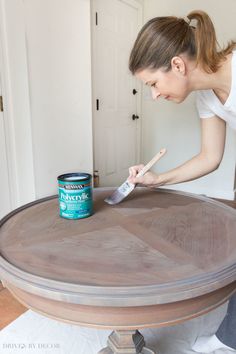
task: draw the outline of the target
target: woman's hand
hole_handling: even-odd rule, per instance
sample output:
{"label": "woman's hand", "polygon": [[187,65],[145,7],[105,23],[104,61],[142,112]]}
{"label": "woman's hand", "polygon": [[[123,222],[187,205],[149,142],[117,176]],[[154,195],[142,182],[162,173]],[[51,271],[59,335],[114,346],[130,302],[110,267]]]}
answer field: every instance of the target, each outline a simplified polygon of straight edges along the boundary
{"label": "woman's hand", "polygon": [[162,184],[158,183],[158,175],[152,172],[146,172],[144,176],[138,177],[136,177],[137,175],[145,165],[141,164],[139,165],[133,166],[129,168],[129,174],[128,181],[134,184],[140,184],[144,185],[148,187],[157,187],[160,185]]}
{"label": "woman's hand", "polygon": [[173,169],[158,175],[149,171],[143,177],[137,177],[138,172],[145,166],[141,165],[131,166],[129,170],[130,175],[128,181],[135,184],[139,183],[149,187],[157,187],[165,185],[169,185],[193,180],[208,174],[208,173],[212,172],[218,168],[223,156],[224,150],[226,130],[226,125],[225,121],[215,115],[214,117],[207,119],[201,119],[202,133],[201,151],[195,156],[181,165]]}

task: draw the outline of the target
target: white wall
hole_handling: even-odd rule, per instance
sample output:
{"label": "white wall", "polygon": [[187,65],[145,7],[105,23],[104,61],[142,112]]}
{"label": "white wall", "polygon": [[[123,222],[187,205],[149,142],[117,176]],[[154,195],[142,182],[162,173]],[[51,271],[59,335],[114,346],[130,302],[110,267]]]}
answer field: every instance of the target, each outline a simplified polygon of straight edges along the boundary
{"label": "white wall", "polygon": [[35,189],[33,165],[31,122],[29,102],[29,92],[26,45],[25,36],[25,28],[22,1],[14,0],[0,0],[0,12],[1,68],[2,90],[4,105],[4,122],[7,159],[11,207],[14,208],[35,198]]}
{"label": "white wall", "polygon": [[91,80],[91,41],[90,18],[90,0],[23,0],[0,0],[0,6],[1,25],[0,23],[3,61],[5,104],[5,114],[9,132],[7,139],[10,160],[10,170],[12,194],[15,199],[13,207],[57,192],[57,176],[64,172],[83,171],[92,173],[92,137]]}
{"label": "white wall", "polygon": [[92,172],[92,125],[91,102],[91,59],[90,18],[90,0],[24,0],[25,12],[26,34],[30,92],[30,98],[35,179],[36,198],[57,192],[57,175],[66,172],[81,171]]}
{"label": "white wall", "polygon": [[[157,172],[163,172],[173,168],[191,158],[193,155],[198,153],[200,146],[200,123],[195,106],[194,94],[190,95],[185,102],[180,105],[168,102],[161,101],[153,102],[147,88],[143,88],[144,92],[142,105],[143,111],[142,121],[143,127],[142,145],[143,157],[144,162],[148,161],[161,147],[167,147],[168,153],[158,164],[154,170]],[[168,15],[185,16],[192,10],[197,9],[205,10],[211,17],[214,22],[219,42],[224,43],[231,39],[236,40],[235,28],[236,6],[235,0],[226,0],[223,7],[222,3],[211,0],[191,0],[193,1],[181,0],[177,1],[173,0],[160,1],[154,0],[144,0],[144,23],[151,18],[157,16],[164,16]],[[211,174],[195,181],[176,185],[170,188],[183,190],[195,193],[204,194],[214,197],[219,197],[233,200],[234,194],[235,164],[236,158],[236,134],[228,128],[226,147],[223,160],[219,169]]]}
{"label": "white wall", "polygon": [[[11,194],[15,199],[12,203],[12,207],[25,203],[33,199],[56,193],[57,189],[57,174],[72,171],[83,171],[92,172],[91,58],[90,0],[23,0],[0,0],[2,59],[4,73],[3,88],[5,101],[6,137],[8,144],[9,170]],[[200,145],[199,123],[192,96],[182,104],[178,105],[166,102],[153,102],[145,90],[143,101],[143,161],[150,159],[158,149],[164,146],[168,147],[168,153],[164,159],[158,163],[158,171],[164,171],[174,167],[197,153]],[[235,33],[235,25],[236,9],[235,0],[226,0],[222,12],[222,4],[214,1],[192,0],[167,1],[144,0],[144,23],[151,17],[174,14],[184,16],[192,9],[201,8],[207,11],[214,20],[220,42],[230,39]],[[236,143],[235,133],[229,131],[224,159],[219,170],[208,176],[198,180],[177,186],[176,188],[226,198],[233,196]]]}

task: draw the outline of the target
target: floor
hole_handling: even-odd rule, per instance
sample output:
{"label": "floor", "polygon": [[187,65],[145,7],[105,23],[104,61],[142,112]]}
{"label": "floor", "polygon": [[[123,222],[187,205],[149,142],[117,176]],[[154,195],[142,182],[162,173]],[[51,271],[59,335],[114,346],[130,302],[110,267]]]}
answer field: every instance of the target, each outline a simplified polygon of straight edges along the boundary
{"label": "floor", "polygon": [[[97,330],[84,328],[66,324],[46,318],[30,310],[28,310],[18,302],[0,282],[0,354],[7,354],[95,354],[102,348],[106,346],[106,341],[110,331]],[[158,354],[193,354],[191,347],[199,335],[205,335],[214,333],[226,313],[227,303],[211,313],[175,326],[158,329],[149,329],[141,331],[144,335],[148,346],[157,351],[158,347]],[[236,209],[236,201],[222,201],[227,204]],[[232,352],[225,350],[218,350],[213,354],[229,354]]]}
{"label": "floor", "polygon": [[27,310],[27,309],[23,306],[11,295],[7,289],[3,287],[2,283],[0,281],[0,315],[1,313],[0,320],[0,330],[2,329],[13,321],[19,316]]}

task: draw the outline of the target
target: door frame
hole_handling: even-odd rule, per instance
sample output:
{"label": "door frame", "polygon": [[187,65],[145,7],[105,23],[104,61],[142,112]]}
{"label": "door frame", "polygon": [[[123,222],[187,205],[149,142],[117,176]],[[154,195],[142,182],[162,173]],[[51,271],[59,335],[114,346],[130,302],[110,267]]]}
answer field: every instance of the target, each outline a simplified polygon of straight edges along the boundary
{"label": "door frame", "polygon": [[31,123],[28,68],[27,55],[27,47],[25,33],[25,28],[23,7],[23,3],[16,0],[9,2],[6,0],[0,0],[0,59],[1,63],[2,91],[4,106],[4,120],[9,183],[11,208],[13,209],[27,202],[35,199],[35,182],[33,156],[33,149]]}
{"label": "door frame", "polygon": [[[95,56],[94,51],[94,42],[95,32],[94,34],[96,28],[94,12],[96,0],[91,0],[91,57],[92,66],[91,64],[92,76],[92,119],[93,129],[92,128],[93,135],[93,170],[97,169],[94,150],[95,150],[95,132],[94,132],[96,109],[96,100],[95,85],[93,84],[94,70],[94,60]],[[136,144],[137,148],[136,155],[136,162],[139,163],[141,159],[142,143],[142,114],[141,116],[142,110],[142,87],[141,83],[137,80],[137,88],[139,93],[141,93],[137,95],[137,114],[140,118],[137,125]],[[138,31],[143,24],[143,0],[117,0],[133,7],[138,10]]]}

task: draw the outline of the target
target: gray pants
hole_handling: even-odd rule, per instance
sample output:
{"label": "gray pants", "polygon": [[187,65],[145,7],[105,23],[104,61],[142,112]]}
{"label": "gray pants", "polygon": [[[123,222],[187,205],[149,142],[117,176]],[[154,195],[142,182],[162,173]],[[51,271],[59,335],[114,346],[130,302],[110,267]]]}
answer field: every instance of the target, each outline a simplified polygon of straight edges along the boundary
{"label": "gray pants", "polygon": [[221,342],[230,347],[234,349],[236,349],[236,294],[235,294],[230,298],[229,302],[226,316],[225,317],[221,324],[216,333],[216,335]]}

